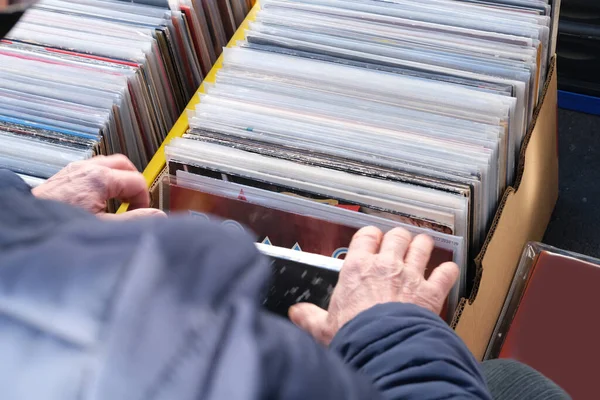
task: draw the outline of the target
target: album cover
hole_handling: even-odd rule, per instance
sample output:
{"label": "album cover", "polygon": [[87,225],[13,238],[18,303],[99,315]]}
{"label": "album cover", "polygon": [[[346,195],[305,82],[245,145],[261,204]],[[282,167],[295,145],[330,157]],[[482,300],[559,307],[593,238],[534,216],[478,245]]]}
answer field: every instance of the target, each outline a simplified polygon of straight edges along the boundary
{"label": "album cover", "polygon": [[[225,226],[232,229],[237,229],[249,232],[255,236],[257,242],[341,259],[345,257],[349,243],[358,229],[303,215],[283,211],[248,202],[242,188],[237,199],[227,198],[169,183],[169,213],[178,212],[189,213],[195,217],[210,220],[216,218]],[[454,260],[452,251],[436,248],[433,253],[429,264],[428,271],[445,262]]]}
{"label": "album cover", "polygon": [[394,211],[378,208],[370,205],[354,203],[343,199],[333,198],[329,196],[317,193],[311,193],[293,188],[266,182],[255,180],[232,174],[227,174],[207,168],[180,163],[172,160],[168,164],[169,174],[176,175],[178,170],[183,170],[195,174],[214,178],[254,187],[275,192],[298,196],[316,201],[323,202],[359,212],[370,213],[376,213],[380,217],[389,219],[411,225],[429,229],[446,234],[454,234],[452,227],[445,226],[436,222],[422,219],[409,215],[404,215]]}
{"label": "album cover", "polygon": [[301,256],[294,259],[273,256],[269,256],[271,272],[271,278],[268,291],[263,302],[264,307],[271,312],[287,318],[289,309],[292,305],[302,302],[312,303],[324,309],[328,308],[331,296],[338,280],[339,272],[335,270],[323,267],[315,263],[303,262]]}

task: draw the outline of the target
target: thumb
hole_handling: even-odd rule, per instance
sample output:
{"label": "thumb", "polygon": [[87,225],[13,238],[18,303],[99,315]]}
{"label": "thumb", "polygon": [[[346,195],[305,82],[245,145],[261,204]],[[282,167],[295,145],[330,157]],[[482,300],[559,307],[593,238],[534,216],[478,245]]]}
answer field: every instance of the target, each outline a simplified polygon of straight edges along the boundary
{"label": "thumb", "polygon": [[426,285],[428,293],[424,298],[432,300],[428,307],[425,303],[422,306],[437,314],[439,314],[443,308],[445,301],[460,275],[459,267],[454,262],[447,262],[434,269],[427,280],[427,285]]}
{"label": "thumb", "polygon": [[437,291],[442,295],[447,296],[450,291],[459,277],[460,273],[459,267],[455,263],[451,262],[446,262],[434,269],[427,280],[430,285]]}
{"label": "thumb", "polygon": [[332,338],[326,333],[329,331],[328,326],[328,312],[315,305],[308,303],[299,303],[289,308],[289,317],[292,322],[302,329],[310,334],[319,342],[325,345],[328,345]]}
{"label": "thumb", "polygon": [[141,208],[138,209],[119,214],[115,214],[105,213],[97,215],[101,218],[105,220],[110,220],[121,221],[134,219],[154,217],[161,217],[166,218],[166,214],[162,211],[157,209],[151,208]]}

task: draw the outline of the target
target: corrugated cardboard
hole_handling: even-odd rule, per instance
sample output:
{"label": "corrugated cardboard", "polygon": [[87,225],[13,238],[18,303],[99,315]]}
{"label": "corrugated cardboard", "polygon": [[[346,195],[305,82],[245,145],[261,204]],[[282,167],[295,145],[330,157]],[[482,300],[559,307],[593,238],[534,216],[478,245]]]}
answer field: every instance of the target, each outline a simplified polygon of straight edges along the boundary
{"label": "corrugated cardboard", "polygon": [[477,358],[482,359],[509,289],[523,249],[528,241],[541,241],[550,219],[558,197],[557,97],[556,63],[554,58],[541,102],[534,115],[534,119],[522,147],[517,176],[514,187],[510,187],[506,190],[483,248],[476,260],[478,271],[477,281],[470,298],[462,301],[452,324],[456,331]]}
{"label": "corrugated cardboard", "polygon": [[[557,87],[555,62],[553,60],[542,99],[534,115],[534,120],[523,144],[515,186],[509,187],[505,193],[482,251],[476,261],[478,267],[477,282],[470,299],[463,299],[453,320],[452,325],[478,359],[482,359],[507,294],[523,248],[528,241],[541,241],[548,224],[558,196],[557,112]],[[144,172],[153,200],[156,200],[156,186],[165,169],[164,145],[172,139],[183,135],[188,128],[187,113],[184,112]],[[243,38],[243,31],[254,18],[259,8],[256,4],[229,44],[231,46]],[[220,57],[204,82],[214,82],[216,72],[222,65]],[[196,95],[187,108],[192,110],[199,100]],[[123,212],[128,209],[125,203],[118,212]],[[205,90],[201,85],[199,92]]]}

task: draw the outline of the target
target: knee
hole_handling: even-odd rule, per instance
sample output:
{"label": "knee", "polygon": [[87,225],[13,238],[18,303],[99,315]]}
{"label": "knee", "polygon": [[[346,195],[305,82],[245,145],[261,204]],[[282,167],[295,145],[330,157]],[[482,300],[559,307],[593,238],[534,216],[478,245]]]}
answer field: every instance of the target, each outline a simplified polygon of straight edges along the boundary
{"label": "knee", "polygon": [[482,370],[490,390],[494,399],[499,400],[509,399],[514,400],[524,399],[531,400],[563,400],[571,398],[562,389],[551,380],[532,368],[515,360],[503,359],[485,361],[482,365]]}
{"label": "knee", "polygon": [[507,359],[495,359],[493,360],[489,360],[482,363],[483,370],[486,377],[495,375],[500,374],[504,377],[513,376],[519,376],[532,374],[541,375],[541,374],[532,368],[522,363],[515,360]]}

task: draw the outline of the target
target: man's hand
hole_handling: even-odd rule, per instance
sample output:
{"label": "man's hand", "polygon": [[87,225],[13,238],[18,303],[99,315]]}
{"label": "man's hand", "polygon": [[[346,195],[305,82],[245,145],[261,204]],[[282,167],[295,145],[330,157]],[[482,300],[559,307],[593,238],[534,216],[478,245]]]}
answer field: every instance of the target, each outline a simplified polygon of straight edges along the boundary
{"label": "man's hand", "polygon": [[[108,156],[98,156],[88,160],[71,163],[45,182],[31,191],[36,197],[63,202],[86,210],[101,217],[109,219],[123,219],[150,216],[165,216],[162,211],[149,208],[149,196],[145,180],[133,164],[126,156],[120,154]],[[105,213],[106,201],[114,198],[129,203],[132,211],[118,215]]]}
{"label": "man's hand", "polygon": [[398,227],[384,235],[377,228],[367,227],[357,232],[351,243],[329,306],[328,312],[307,302],[290,307],[289,316],[294,323],[308,332],[319,342],[328,345],[341,327],[362,312],[378,304],[393,302],[411,303],[425,308],[437,314],[440,313],[445,301],[459,274],[458,266],[453,263],[445,263],[433,270],[428,280],[424,279],[424,273],[434,246],[433,240],[424,234],[413,238],[409,232]]}

